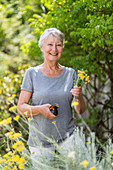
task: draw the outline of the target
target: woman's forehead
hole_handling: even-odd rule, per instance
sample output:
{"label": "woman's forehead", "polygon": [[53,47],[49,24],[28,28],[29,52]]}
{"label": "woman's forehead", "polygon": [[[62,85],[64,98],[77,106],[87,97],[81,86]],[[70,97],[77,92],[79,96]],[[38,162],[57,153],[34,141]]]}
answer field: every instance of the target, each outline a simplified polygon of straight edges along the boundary
{"label": "woman's forehead", "polygon": [[61,40],[57,37],[55,37],[55,36],[51,34],[52,35],[50,35],[46,38],[45,42],[50,42],[61,43]]}

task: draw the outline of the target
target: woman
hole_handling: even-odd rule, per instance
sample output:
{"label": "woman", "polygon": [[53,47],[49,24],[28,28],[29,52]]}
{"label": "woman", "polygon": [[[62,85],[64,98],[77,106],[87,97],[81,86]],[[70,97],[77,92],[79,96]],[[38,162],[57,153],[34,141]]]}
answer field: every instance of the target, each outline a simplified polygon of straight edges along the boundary
{"label": "woman", "polygon": [[[32,119],[29,123],[29,136],[28,143],[31,153],[35,151],[37,155],[42,154],[38,147],[39,142],[45,149],[46,147],[48,151],[55,149],[51,143],[45,136],[54,139],[61,146],[66,139],[67,133],[70,137],[74,131],[75,127],[72,112],[71,104],[73,97],[76,97],[76,101],[80,104],[77,105],[77,112],[81,114],[85,111],[85,103],[82,94],[82,87],[77,87],[73,85],[73,81],[77,79],[76,73],[74,69],[63,66],[58,63],[58,61],[61,57],[64,44],[64,36],[62,32],[55,28],[50,28],[45,30],[41,36],[39,42],[39,46],[44,56],[44,63],[38,66],[29,68],[26,72],[23,81],[17,109],[20,116],[22,114],[27,117],[32,117]],[[58,115],[56,117],[50,110],[50,106],[56,103],[59,105],[58,111]],[[32,104],[30,107],[29,103],[30,97],[32,100]],[[52,123],[54,119],[56,126]]]}

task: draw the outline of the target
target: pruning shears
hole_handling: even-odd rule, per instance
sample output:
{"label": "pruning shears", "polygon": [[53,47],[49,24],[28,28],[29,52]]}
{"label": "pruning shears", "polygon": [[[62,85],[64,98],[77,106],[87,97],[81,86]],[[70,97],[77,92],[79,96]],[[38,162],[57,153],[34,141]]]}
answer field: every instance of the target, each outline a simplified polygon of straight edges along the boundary
{"label": "pruning shears", "polygon": [[58,111],[59,105],[58,104],[54,104],[50,106],[50,110],[56,117],[58,115]]}

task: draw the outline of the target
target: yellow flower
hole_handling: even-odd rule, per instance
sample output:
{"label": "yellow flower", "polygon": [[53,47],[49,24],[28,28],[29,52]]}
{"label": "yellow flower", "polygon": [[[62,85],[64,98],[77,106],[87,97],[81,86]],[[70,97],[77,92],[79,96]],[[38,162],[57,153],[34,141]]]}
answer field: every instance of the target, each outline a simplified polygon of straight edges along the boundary
{"label": "yellow flower", "polygon": [[79,164],[82,165],[86,168],[89,162],[86,160],[85,160]]}
{"label": "yellow flower", "polygon": [[55,121],[51,122],[54,124],[57,122]]}
{"label": "yellow flower", "polygon": [[12,94],[13,97],[17,96],[15,95],[17,94]]}
{"label": "yellow flower", "polygon": [[0,164],[1,163],[4,161],[0,160]]}
{"label": "yellow flower", "polygon": [[3,125],[3,121],[5,120],[1,121],[0,120],[0,125]]}
{"label": "yellow flower", "polygon": [[13,165],[13,162],[11,162],[10,161],[9,166]]}
{"label": "yellow flower", "polygon": [[74,102],[73,101],[72,106],[78,105],[80,103],[76,102]]}
{"label": "yellow flower", "polygon": [[21,169],[25,168],[24,167],[23,163],[22,165],[21,163],[18,168]]}
{"label": "yellow flower", "polygon": [[24,146],[24,143],[22,141],[18,141],[13,145],[12,146],[13,150],[14,149],[18,147],[19,146]]}
{"label": "yellow flower", "polygon": [[7,101],[13,100],[14,97],[12,95],[10,98],[9,96],[7,100],[9,100]]}
{"label": "yellow flower", "polygon": [[16,151],[22,151],[24,148],[24,146],[18,146],[16,149]]}
{"label": "yellow flower", "polygon": [[4,126],[11,123],[12,118],[10,116],[8,119],[4,119],[4,120],[0,122],[0,125],[3,125]]}
{"label": "yellow flower", "polygon": [[17,114],[17,116],[13,118],[13,120],[18,121],[19,117],[20,118]]}
{"label": "yellow flower", "polygon": [[78,79],[76,84],[78,85],[76,86],[80,86],[83,85],[84,82],[86,84],[90,82],[89,77],[86,73],[86,71],[82,71],[78,70]]}
{"label": "yellow flower", "polygon": [[113,150],[109,153],[113,154]]}
{"label": "yellow flower", "polygon": [[6,137],[10,137],[11,136],[13,132],[9,132],[5,133],[5,135]]}
{"label": "yellow flower", "polygon": [[13,160],[13,162],[17,162],[19,160],[19,156],[18,155],[14,155]]}
{"label": "yellow flower", "polygon": [[20,66],[18,66],[18,70],[21,70],[23,68]]}
{"label": "yellow flower", "polygon": [[25,161],[22,157],[18,159],[20,160],[17,161],[18,164],[21,164],[25,162]]}
{"label": "yellow flower", "polygon": [[30,121],[33,119],[29,118],[27,119]]}
{"label": "yellow flower", "polygon": [[89,170],[93,170],[97,168],[96,167],[93,167],[89,168]]}
{"label": "yellow flower", "polygon": [[82,79],[80,80],[84,80],[86,76],[83,74],[78,74],[78,76]]}
{"label": "yellow flower", "polygon": [[18,141],[17,143],[16,141],[16,145],[20,145],[24,146],[24,143],[22,141]]}
{"label": "yellow flower", "polygon": [[0,94],[2,94],[2,89],[0,89]]}
{"label": "yellow flower", "polygon": [[10,106],[9,111],[15,110],[14,109],[18,107],[15,105],[11,107]]}
{"label": "yellow flower", "polygon": [[90,144],[90,142],[86,142],[86,144]]}
{"label": "yellow flower", "polygon": [[16,150],[17,151],[23,151],[21,150],[25,149],[24,144],[22,141],[20,141],[16,142],[13,146],[12,144],[12,148]]}
{"label": "yellow flower", "polygon": [[4,159],[2,160],[5,162],[8,160]]}
{"label": "yellow flower", "polygon": [[17,170],[17,169],[16,165],[15,165],[12,170]]}
{"label": "yellow flower", "polygon": [[79,73],[84,74],[86,73],[83,71],[78,70]]}
{"label": "yellow flower", "polygon": [[8,101],[13,100],[16,95],[14,94],[11,95],[13,96],[8,97],[7,100]]}
{"label": "yellow flower", "polygon": [[13,139],[18,139],[16,138],[23,136],[19,133],[15,133],[13,136]]}
{"label": "yellow flower", "polygon": [[11,131],[14,132],[14,128],[12,128]]}
{"label": "yellow flower", "polygon": [[14,156],[15,154],[14,150],[13,152],[8,152],[9,155]]}
{"label": "yellow flower", "polygon": [[5,166],[3,170],[9,170],[9,167],[7,166]]}
{"label": "yellow flower", "polygon": [[3,158],[9,158],[9,154],[8,153],[4,155]]}
{"label": "yellow flower", "polygon": [[55,154],[55,151],[50,151],[50,153]]}
{"label": "yellow flower", "polygon": [[13,135],[12,133],[9,137],[9,139],[13,139]]}
{"label": "yellow flower", "polygon": [[5,123],[8,124],[10,124],[12,120],[12,118],[10,116],[6,121]]}
{"label": "yellow flower", "polygon": [[87,82],[89,82],[89,76],[87,76],[86,79]]}

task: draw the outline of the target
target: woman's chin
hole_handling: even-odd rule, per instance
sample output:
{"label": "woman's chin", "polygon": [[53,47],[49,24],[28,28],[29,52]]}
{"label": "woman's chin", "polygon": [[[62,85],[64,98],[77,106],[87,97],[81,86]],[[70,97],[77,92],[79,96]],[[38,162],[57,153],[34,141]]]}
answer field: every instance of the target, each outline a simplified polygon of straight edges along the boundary
{"label": "woman's chin", "polygon": [[59,57],[57,56],[52,56],[48,58],[50,61],[58,61],[59,59]]}

